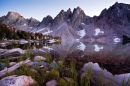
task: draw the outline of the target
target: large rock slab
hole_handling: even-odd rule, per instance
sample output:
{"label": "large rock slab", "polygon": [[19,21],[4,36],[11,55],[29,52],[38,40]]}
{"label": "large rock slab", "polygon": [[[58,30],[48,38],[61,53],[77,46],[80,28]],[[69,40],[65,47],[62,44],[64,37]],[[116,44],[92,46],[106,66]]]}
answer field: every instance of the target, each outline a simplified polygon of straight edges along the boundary
{"label": "large rock slab", "polygon": [[9,76],[4,78],[0,80],[0,86],[29,86],[35,83],[35,82],[30,76],[26,76],[24,75],[20,76],[12,75],[14,76]]}
{"label": "large rock slab", "polygon": [[45,57],[39,56],[35,56],[34,59],[34,61],[45,61],[47,59]]}
{"label": "large rock slab", "polygon": [[[8,73],[12,72],[13,71],[20,67],[21,65],[29,63],[31,60],[27,59],[25,60],[20,62],[16,64],[15,65],[8,68],[7,67],[0,71],[0,77],[1,77],[7,74]],[[0,86],[1,86],[1,85],[0,84]]]}
{"label": "large rock slab", "polygon": [[111,82],[111,86],[121,86],[123,83],[126,84],[130,85],[130,79],[129,81],[130,77],[130,73],[121,74],[117,75],[114,75],[105,69],[103,69],[98,65],[100,64],[96,63],[88,62],[90,63],[86,63],[83,67],[82,69],[84,72],[92,70],[92,73],[94,77],[95,82],[96,81],[98,81],[99,77],[103,79],[101,80],[105,80],[103,82],[104,86],[107,86],[105,85],[109,83],[107,82]]}
{"label": "large rock slab", "polygon": [[12,55],[16,53],[20,54],[24,54],[25,52],[26,51],[19,48],[13,48],[15,49],[8,50],[0,55],[1,56],[6,56],[10,54]]}
{"label": "large rock slab", "polygon": [[10,61],[9,66],[12,66],[18,63],[15,62],[11,62]]}
{"label": "large rock slab", "polygon": [[47,81],[46,86],[57,86],[58,84],[56,80],[52,80],[48,82]]}

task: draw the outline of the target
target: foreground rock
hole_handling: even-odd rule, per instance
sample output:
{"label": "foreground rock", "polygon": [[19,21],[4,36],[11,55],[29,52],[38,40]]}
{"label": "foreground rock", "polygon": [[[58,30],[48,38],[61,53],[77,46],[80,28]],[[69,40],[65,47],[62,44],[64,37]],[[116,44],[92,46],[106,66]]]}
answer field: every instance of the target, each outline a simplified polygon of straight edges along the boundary
{"label": "foreground rock", "polygon": [[29,86],[36,83],[35,82],[30,76],[23,76],[25,75],[21,76],[18,76],[18,77],[15,75],[11,76],[9,76],[4,78],[0,80],[0,86]]}
{"label": "foreground rock", "polygon": [[73,79],[68,77],[64,77],[65,80],[71,84],[74,84],[75,83]]}
{"label": "foreground rock", "polygon": [[2,63],[0,63],[0,71],[4,69],[6,66]]}
{"label": "foreground rock", "polygon": [[48,82],[47,81],[46,86],[57,86],[58,84],[56,80],[52,80]]}
{"label": "foreground rock", "polygon": [[8,42],[3,42],[1,43],[0,44],[1,47],[5,47],[10,43]]}
{"label": "foreground rock", "polygon": [[[8,73],[9,73],[15,70],[21,66],[21,65],[29,63],[31,60],[27,59],[28,60],[22,61],[9,68],[6,68],[0,71],[0,77],[1,77],[7,74]],[[1,86],[1,85],[0,84],[0,86]]]}
{"label": "foreground rock", "polygon": [[105,69],[103,69],[98,65],[100,64],[96,63],[88,62],[90,63],[86,63],[83,67],[82,69],[84,72],[92,70],[93,73],[92,74],[94,75],[93,79],[96,84],[98,84],[98,82],[97,82],[99,79],[100,76],[101,80],[104,80],[102,82],[103,86],[107,86],[109,82],[111,82],[111,86],[121,86],[124,82],[124,84],[128,84],[129,86],[130,82],[129,79],[130,81],[130,73],[122,74],[118,75],[114,75]]}
{"label": "foreground rock", "polygon": [[15,48],[15,49],[8,50],[0,55],[1,56],[6,56],[10,54],[11,55],[16,54],[14,53],[20,54],[24,54],[25,52],[26,51],[19,48]]}
{"label": "foreground rock", "polygon": [[0,54],[1,54],[7,51],[7,49],[0,49]]}
{"label": "foreground rock", "polygon": [[11,62],[10,61],[9,66],[12,66],[18,63],[15,62]]}
{"label": "foreground rock", "polygon": [[31,66],[35,63],[31,61],[26,64],[27,66]]}
{"label": "foreground rock", "polygon": [[45,61],[47,59],[45,57],[39,56],[35,56],[34,59],[34,61]]}

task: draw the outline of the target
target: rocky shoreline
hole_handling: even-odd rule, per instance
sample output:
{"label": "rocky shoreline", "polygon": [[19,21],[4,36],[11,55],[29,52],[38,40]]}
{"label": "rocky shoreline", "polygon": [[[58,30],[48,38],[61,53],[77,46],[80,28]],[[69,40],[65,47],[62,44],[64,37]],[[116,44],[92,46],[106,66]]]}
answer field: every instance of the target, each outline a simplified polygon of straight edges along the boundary
{"label": "rocky shoreline", "polygon": [[[130,84],[129,81],[130,74],[129,73],[125,74],[114,75],[105,69],[102,69],[99,65],[98,63],[94,63],[90,62],[85,64],[84,65],[80,70],[77,70],[77,66],[73,60],[69,62],[69,63],[64,60],[64,58],[61,58],[57,60],[53,59],[49,54],[45,54],[44,56],[40,55],[32,55],[29,53],[21,49],[12,49],[14,50],[9,50],[5,52],[4,51],[6,50],[1,50],[1,52],[3,52],[7,54],[6,52],[10,53],[19,52],[20,55],[22,55],[15,59],[20,59],[19,60],[15,62],[15,60],[12,63],[9,59],[13,58],[12,57],[8,59],[9,60],[5,67],[4,68],[0,70],[0,75],[1,79],[0,82],[0,86],[84,86],[88,85],[90,86],[101,85],[106,86],[110,84],[112,84],[109,86],[120,86],[122,83],[127,84],[127,83]],[[6,59],[5,61],[6,63],[7,57],[3,59]],[[124,79],[125,76],[125,81]]]}

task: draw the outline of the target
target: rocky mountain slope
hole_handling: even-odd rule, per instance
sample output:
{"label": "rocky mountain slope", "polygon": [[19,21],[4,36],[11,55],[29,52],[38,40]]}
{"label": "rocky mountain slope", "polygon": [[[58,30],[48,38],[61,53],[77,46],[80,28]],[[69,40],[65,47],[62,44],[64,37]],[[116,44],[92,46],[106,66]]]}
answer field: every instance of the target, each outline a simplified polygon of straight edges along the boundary
{"label": "rocky mountain slope", "polygon": [[79,39],[87,41],[87,42],[90,41],[100,40],[105,39],[105,41],[113,40],[116,38],[121,38],[123,34],[124,35],[130,36],[130,5],[128,4],[120,3],[116,2],[114,5],[107,9],[104,9],[99,16],[90,17],[85,14],[83,10],[79,7],[75,8],[72,12],[70,8],[67,11],[61,10],[61,12],[53,19],[49,14],[46,18],[45,16],[41,22],[33,18],[27,19],[26,19],[18,13],[14,12],[7,12],[9,13],[5,16],[0,17],[0,22],[4,23],[5,24],[10,25],[21,30],[33,32],[36,32],[45,34],[49,34],[59,36],[61,36],[63,40],[70,41],[74,41],[77,39]]}
{"label": "rocky mountain slope", "polygon": [[125,4],[116,2],[115,4],[108,9],[104,9],[98,17],[96,18],[95,25],[104,29],[108,29],[107,28],[111,30],[112,30],[115,35],[122,36],[123,34],[128,35],[130,35],[130,6],[129,4]]}

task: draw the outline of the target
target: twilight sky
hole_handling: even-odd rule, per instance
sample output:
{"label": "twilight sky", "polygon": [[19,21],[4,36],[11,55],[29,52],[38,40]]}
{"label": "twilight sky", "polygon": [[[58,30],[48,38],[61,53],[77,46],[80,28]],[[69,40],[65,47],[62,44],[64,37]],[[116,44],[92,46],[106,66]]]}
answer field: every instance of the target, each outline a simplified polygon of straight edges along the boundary
{"label": "twilight sky", "polygon": [[110,8],[108,7],[114,4],[114,3],[118,1],[120,3],[125,3],[130,4],[130,0],[0,0],[0,16],[6,15],[8,12],[9,11],[17,12],[19,13],[26,18],[28,18],[32,17],[37,19],[41,21],[45,16],[50,15],[53,17],[55,17],[62,9],[64,10],[68,10],[66,9],[71,8],[71,10],[72,10],[77,7],[79,6],[80,7],[84,10],[85,14],[92,17],[92,16],[96,15],[98,16],[104,8]]}

